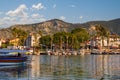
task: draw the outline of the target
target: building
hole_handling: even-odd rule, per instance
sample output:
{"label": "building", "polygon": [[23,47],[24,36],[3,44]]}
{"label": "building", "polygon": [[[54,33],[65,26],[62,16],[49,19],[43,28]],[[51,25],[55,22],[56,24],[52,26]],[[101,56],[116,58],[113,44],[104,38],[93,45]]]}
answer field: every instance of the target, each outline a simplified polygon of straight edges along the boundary
{"label": "building", "polygon": [[113,34],[110,36],[109,42],[110,40],[109,46],[112,48],[119,48],[120,46],[120,39],[119,35]]}
{"label": "building", "polygon": [[0,48],[2,45],[2,40],[0,40]]}
{"label": "building", "polygon": [[105,37],[104,38],[102,41],[102,37],[95,37],[91,39],[90,44],[91,46],[95,48],[108,47],[109,46],[111,48],[119,48],[120,44],[120,39],[118,35],[112,34],[112,36],[111,34],[109,38]]}
{"label": "building", "polygon": [[13,46],[18,46],[19,44],[19,40],[21,39],[17,38],[14,38],[16,39],[12,39],[8,42],[11,44],[13,44]]}
{"label": "building", "polygon": [[35,33],[30,33],[25,42],[25,46],[31,47],[35,46],[39,46],[39,40],[41,36],[39,34]]}
{"label": "building", "polygon": [[6,46],[4,45],[9,43],[9,40],[7,39],[0,39],[0,47],[1,47],[5,46],[4,47]]}

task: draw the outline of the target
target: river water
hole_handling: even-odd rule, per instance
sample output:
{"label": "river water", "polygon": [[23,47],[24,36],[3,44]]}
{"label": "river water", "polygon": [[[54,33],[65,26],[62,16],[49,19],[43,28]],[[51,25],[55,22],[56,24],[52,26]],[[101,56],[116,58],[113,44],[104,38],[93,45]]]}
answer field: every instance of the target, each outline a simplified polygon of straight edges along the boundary
{"label": "river water", "polygon": [[43,55],[37,56],[35,55],[31,57],[31,63],[30,61],[26,62],[28,63],[23,65],[9,66],[0,66],[0,80],[120,80],[120,55],[89,55],[67,56],[53,56]]}

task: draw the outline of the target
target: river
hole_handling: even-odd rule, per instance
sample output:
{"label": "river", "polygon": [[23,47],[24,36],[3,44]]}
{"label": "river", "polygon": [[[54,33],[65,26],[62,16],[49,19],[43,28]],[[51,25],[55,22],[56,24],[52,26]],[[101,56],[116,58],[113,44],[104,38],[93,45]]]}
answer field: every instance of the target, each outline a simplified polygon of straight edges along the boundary
{"label": "river", "polygon": [[26,62],[28,63],[23,65],[9,66],[0,66],[0,80],[120,80],[120,55],[87,55],[69,56],[54,56],[44,55],[36,56],[38,55],[35,55],[31,56],[31,58],[33,60]]}

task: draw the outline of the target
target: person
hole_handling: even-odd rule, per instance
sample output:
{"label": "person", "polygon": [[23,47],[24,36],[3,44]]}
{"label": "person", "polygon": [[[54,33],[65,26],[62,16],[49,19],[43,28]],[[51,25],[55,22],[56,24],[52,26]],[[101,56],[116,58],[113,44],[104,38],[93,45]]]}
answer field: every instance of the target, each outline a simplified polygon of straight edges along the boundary
{"label": "person", "polygon": [[21,55],[19,52],[18,54],[19,58]]}

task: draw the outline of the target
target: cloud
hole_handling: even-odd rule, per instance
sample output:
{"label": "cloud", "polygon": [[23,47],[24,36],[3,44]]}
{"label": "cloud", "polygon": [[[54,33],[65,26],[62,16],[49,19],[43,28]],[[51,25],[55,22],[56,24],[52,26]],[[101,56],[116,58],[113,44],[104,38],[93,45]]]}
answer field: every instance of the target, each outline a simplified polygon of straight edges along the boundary
{"label": "cloud", "polygon": [[32,8],[38,10],[44,9],[45,8],[43,4],[42,3],[39,3],[35,5],[34,3],[32,6]]}
{"label": "cloud", "polygon": [[[1,26],[6,27],[10,27],[11,25],[20,24],[25,24],[38,23],[46,20],[46,18],[42,15],[38,13],[34,13],[30,15],[30,13],[29,15],[27,11],[30,11],[30,8],[29,10],[25,4],[20,4],[22,5],[19,5],[16,9],[7,11],[6,14],[6,16],[5,14],[2,18],[1,16],[0,23],[0,28]],[[45,7],[43,5],[39,3],[40,4],[34,5],[33,4],[34,10],[36,8],[37,9],[41,9],[39,8],[43,9]],[[2,13],[0,12],[0,14],[4,14]],[[39,7],[42,6],[44,7]]]}
{"label": "cloud", "polygon": [[6,14],[6,15],[14,17],[28,17],[28,16],[27,12],[24,11],[28,9],[25,4],[21,4],[17,9],[8,11]]}
{"label": "cloud", "polygon": [[74,5],[70,5],[70,7],[75,8],[73,7],[77,7]]}
{"label": "cloud", "polygon": [[56,4],[55,5],[54,3],[53,8],[56,8]]}
{"label": "cloud", "polygon": [[0,21],[0,28],[3,24],[2,21],[1,23]]}
{"label": "cloud", "polygon": [[60,16],[61,21],[62,20],[63,20],[67,19],[63,16]]}
{"label": "cloud", "polygon": [[3,24],[5,21],[7,23],[14,22],[18,19],[17,18],[11,17],[3,17],[2,20]]}
{"label": "cloud", "polygon": [[44,16],[37,13],[36,14],[32,14],[31,17],[33,18],[37,18],[42,17]]}
{"label": "cloud", "polygon": [[43,17],[37,20],[41,21],[39,22],[45,21],[47,20]]}
{"label": "cloud", "polygon": [[2,19],[1,17],[0,23],[1,21],[0,26],[0,27],[4,27],[2,28],[6,27],[10,27],[12,25],[16,24],[17,20],[16,18],[12,17],[3,17]]}
{"label": "cloud", "polygon": [[34,18],[38,18],[40,16],[37,12],[37,14],[32,14],[31,17]]}
{"label": "cloud", "polygon": [[30,21],[34,22],[38,22],[45,21],[46,20],[44,16],[37,13],[36,14],[32,14],[31,17],[32,20]]}
{"label": "cloud", "polygon": [[3,18],[4,22],[6,20],[11,20],[11,18],[9,17],[5,17]]}
{"label": "cloud", "polygon": [[0,19],[0,27],[10,27],[11,25],[20,24],[25,24],[38,23],[46,20],[46,18],[44,16],[37,13],[35,14],[30,15],[32,16],[26,17],[16,17],[10,16],[6,16]]}
{"label": "cloud", "polygon": [[78,17],[81,19],[83,19],[83,16]]}

